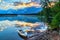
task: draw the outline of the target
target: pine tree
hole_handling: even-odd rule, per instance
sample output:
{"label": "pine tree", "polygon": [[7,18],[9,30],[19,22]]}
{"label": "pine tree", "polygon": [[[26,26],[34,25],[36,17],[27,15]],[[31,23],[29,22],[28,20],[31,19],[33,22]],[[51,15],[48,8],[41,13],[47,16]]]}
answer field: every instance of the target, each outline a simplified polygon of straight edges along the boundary
{"label": "pine tree", "polygon": [[54,29],[55,28],[59,28],[60,25],[60,0],[59,0],[58,4],[57,2],[56,5],[52,8],[53,12],[54,14],[55,12],[54,16],[55,15],[52,20],[51,24],[51,28]]}

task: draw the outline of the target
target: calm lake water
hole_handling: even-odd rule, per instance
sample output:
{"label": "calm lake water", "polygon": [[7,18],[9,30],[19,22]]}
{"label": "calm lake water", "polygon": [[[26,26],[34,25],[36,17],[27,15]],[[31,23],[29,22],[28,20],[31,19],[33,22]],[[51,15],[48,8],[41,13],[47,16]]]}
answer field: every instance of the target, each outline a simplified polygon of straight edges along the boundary
{"label": "calm lake water", "polygon": [[31,15],[33,16],[27,15],[29,16],[25,15],[26,16],[22,15],[19,15],[15,16],[1,16],[0,19],[0,40],[23,40],[18,34],[17,29],[19,29],[19,28],[15,26],[17,25],[14,25],[16,21],[20,21],[29,22],[35,23],[36,22],[41,22],[40,18],[36,17],[38,16]]}

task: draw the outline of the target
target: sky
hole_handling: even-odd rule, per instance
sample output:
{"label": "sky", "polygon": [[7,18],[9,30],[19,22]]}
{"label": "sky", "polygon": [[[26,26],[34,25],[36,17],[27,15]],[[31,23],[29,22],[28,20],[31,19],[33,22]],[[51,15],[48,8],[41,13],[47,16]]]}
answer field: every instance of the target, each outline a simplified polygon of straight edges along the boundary
{"label": "sky", "polygon": [[[6,10],[10,10],[10,11],[7,12],[11,12],[11,10],[16,10],[16,11],[21,9],[22,11],[21,12],[27,12],[29,10],[31,11],[32,10],[33,12],[36,12],[32,10],[32,8],[31,7],[36,7],[34,8],[35,11],[35,8],[37,8],[38,10],[36,10],[36,11],[39,11],[39,9],[38,8],[40,8],[42,6],[38,3],[39,2],[39,0],[33,0],[34,2],[31,2],[31,0],[0,0],[0,13],[3,13],[3,11],[1,11],[1,10],[5,10],[6,11]],[[15,4],[15,2],[19,2]],[[26,3],[29,3],[26,5]],[[21,4],[22,1],[22,4]],[[14,11],[14,12],[16,12]],[[31,12],[31,13],[33,13]],[[10,9],[11,9],[11,10]],[[30,9],[31,9],[31,10]]]}
{"label": "sky", "polygon": [[31,0],[5,0],[3,1],[10,2],[20,2],[18,1],[25,2],[26,3],[30,1]]}
{"label": "sky", "polygon": [[[22,8],[30,7],[36,5],[34,6],[39,6],[39,4],[35,3],[31,3],[30,2],[32,1],[30,0],[0,0],[0,7],[1,11],[3,8],[3,10],[14,9],[16,10]],[[17,6],[13,6],[16,4],[13,2],[19,2],[26,3],[30,3],[28,5],[22,4],[23,5],[18,4],[20,5],[17,4]]]}

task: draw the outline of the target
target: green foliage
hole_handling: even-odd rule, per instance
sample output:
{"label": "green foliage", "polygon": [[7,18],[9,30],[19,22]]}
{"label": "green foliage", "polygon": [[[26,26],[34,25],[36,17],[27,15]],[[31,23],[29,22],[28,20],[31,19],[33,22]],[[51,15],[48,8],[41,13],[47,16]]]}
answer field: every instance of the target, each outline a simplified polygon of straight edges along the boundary
{"label": "green foliage", "polygon": [[51,27],[52,29],[57,28],[59,28],[60,22],[60,2],[58,2],[58,4],[57,2],[55,6],[51,8],[52,14],[53,20],[52,18]]}
{"label": "green foliage", "polygon": [[59,28],[60,22],[60,12],[58,13],[57,13],[55,17],[52,19],[51,26],[52,29],[57,28]]}
{"label": "green foliage", "polygon": [[54,7],[51,8],[51,10],[54,15],[52,16],[55,16],[59,11],[60,13],[60,2],[59,2],[57,3],[56,3]]}
{"label": "green foliage", "polygon": [[[43,8],[43,11],[38,14],[41,16],[43,16],[41,15],[45,16],[46,20],[45,18],[46,22],[48,22],[49,25],[51,25],[51,29],[58,28],[59,28],[60,23],[60,0],[59,1],[59,2],[56,3],[55,6],[54,6],[50,8],[49,7],[47,8]],[[51,18],[50,19],[50,17],[51,17]],[[50,22],[49,23],[49,21],[50,21]]]}

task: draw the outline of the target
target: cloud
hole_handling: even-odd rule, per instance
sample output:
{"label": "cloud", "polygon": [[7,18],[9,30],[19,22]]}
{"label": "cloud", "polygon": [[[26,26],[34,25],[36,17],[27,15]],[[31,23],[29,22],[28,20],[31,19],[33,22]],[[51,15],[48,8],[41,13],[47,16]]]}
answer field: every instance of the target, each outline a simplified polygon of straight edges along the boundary
{"label": "cloud", "polygon": [[[0,3],[0,9],[3,10],[14,9],[15,10],[22,9],[28,7],[32,7],[33,6],[37,7],[42,6],[34,2],[26,3],[18,3],[20,2],[16,3],[17,5],[15,7],[15,3],[9,3],[4,1]],[[0,1],[1,1],[2,0],[0,0]]]}

